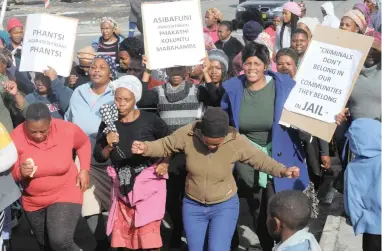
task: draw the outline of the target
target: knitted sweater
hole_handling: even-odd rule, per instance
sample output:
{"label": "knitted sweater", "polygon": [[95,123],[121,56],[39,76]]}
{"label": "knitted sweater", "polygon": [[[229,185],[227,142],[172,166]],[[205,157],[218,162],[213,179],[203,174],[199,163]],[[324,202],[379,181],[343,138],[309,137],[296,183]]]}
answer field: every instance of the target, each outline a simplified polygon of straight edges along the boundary
{"label": "knitted sweater", "polygon": [[197,119],[201,117],[203,109],[203,105],[198,99],[198,87],[194,85],[190,85],[190,87],[187,96],[181,99],[182,95],[185,95],[184,92],[186,88],[186,83],[184,82],[176,88],[172,87],[169,83],[153,88],[158,94],[159,98],[158,107],[158,111],[160,116],[166,123],[168,127],[171,132],[176,130],[179,128],[192,123]]}
{"label": "knitted sweater", "polygon": [[373,119],[377,118],[381,118],[381,64],[378,64],[369,68],[364,67],[361,71],[359,76],[356,82],[348,102],[348,106],[350,110],[350,113],[353,119],[364,118],[369,118]]}

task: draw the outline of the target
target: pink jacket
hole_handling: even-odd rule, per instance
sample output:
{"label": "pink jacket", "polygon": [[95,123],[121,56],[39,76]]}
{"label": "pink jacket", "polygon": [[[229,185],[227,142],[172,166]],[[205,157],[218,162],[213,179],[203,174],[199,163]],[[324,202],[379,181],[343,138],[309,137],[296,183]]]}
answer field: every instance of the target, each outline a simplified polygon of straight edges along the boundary
{"label": "pink jacket", "polygon": [[166,195],[166,179],[168,179],[168,175],[161,176],[157,176],[155,172],[157,166],[156,164],[142,171],[136,178],[133,190],[127,196],[122,196],[119,191],[119,182],[115,170],[111,165],[107,169],[108,175],[112,178],[113,184],[111,195],[111,206],[108,219],[107,228],[107,234],[110,235],[113,229],[114,223],[116,220],[117,200],[118,198],[127,204],[127,206],[134,207],[135,211],[134,219],[133,219],[135,227],[140,227],[155,221],[163,219],[165,213]]}

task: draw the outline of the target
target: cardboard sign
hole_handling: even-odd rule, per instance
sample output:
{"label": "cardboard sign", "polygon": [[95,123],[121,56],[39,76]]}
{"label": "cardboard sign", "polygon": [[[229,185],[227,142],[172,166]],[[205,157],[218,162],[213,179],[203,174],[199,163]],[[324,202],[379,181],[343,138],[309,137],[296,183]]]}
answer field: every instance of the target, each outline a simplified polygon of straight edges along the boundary
{"label": "cardboard sign", "polygon": [[188,1],[181,1],[157,3],[142,3],[142,16],[144,35],[145,53],[148,57],[149,61],[147,68],[151,69],[157,69],[178,66],[190,66],[200,64],[205,55],[205,49],[200,4],[199,0],[190,0]]}
{"label": "cardboard sign", "polygon": [[73,53],[77,31],[78,19],[69,18],[60,16],[45,14],[28,14],[23,44],[20,66],[20,71],[42,72],[48,69],[49,66],[56,70],[57,74],[64,77],[70,76],[73,60]]}
{"label": "cardboard sign", "polygon": [[322,26],[318,26],[314,31],[314,35],[305,54],[301,64],[295,77],[296,85],[291,92],[285,104],[280,123],[294,126],[326,141],[330,141],[336,128],[335,120],[335,116],[340,113],[345,106],[360,72],[367,55],[373,42],[373,38],[366,36],[337,29]]}

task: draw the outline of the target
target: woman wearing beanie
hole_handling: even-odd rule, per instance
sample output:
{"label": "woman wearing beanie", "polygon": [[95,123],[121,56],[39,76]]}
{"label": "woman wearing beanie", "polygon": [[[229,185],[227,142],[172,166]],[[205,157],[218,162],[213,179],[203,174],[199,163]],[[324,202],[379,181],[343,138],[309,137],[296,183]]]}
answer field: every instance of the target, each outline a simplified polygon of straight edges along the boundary
{"label": "woman wearing beanie", "polygon": [[208,93],[209,101],[208,105],[216,107],[220,107],[220,103],[223,96],[225,92],[223,87],[222,89],[222,84],[227,78],[228,65],[229,61],[228,57],[223,51],[218,49],[208,51],[208,58],[204,61],[203,66],[203,73],[205,86]]}
{"label": "woman wearing beanie", "polygon": [[341,19],[340,25],[340,29],[361,34],[364,34],[367,28],[365,18],[363,14],[358,10],[350,10],[344,14],[344,15]]}
{"label": "woman wearing beanie", "polygon": [[334,10],[334,6],[332,2],[325,2],[321,7],[321,11],[324,17],[324,19],[321,25],[326,26],[328,26],[334,28],[339,28],[340,22],[340,21],[335,14]]}
{"label": "woman wearing beanie", "polygon": [[291,35],[293,31],[297,28],[297,23],[301,14],[301,9],[297,2],[288,2],[283,5],[283,24],[277,28],[276,32],[275,49],[276,52],[281,49],[283,48],[290,47],[291,41]]}
{"label": "woman wearing beanie", "polygon": [[74,89],[73,90],[82,85],[89,82],[90,80],[89,74],[90,66],[93,60],[96,55],[96,52],[93,47],[89,46],[87,46],[77,51],[78,65],[73,66],[69,77],[66,80],[66,85],[72,89]]}
{"label": "woman wearing beanie", "polygon": [[109,17],[102,17],[100,25],[102,36],[98,39],[93,41],[91,45],[98,54],[106,54],[114,59],[117,66],[119,65],[119,44],[125,39],[121,35],[121,31],[119,26],[117,22],[113,18]]}
{"label": "woman wearing beanie", "polygon": [[158,164],[161,160],[157,158],[145,157],[133,154],[130,147],[135,140],[146,141],[152,141],[168,136],[168,130],[164,121],[154,114],[136,109],[136,105],[142,96],[142,85],[140,80],[133,76],[123,76],[110,84],[114,97],[114,104],[105,104],[100,109],[102,120],[98,133],[93,155],[96,160],[101,163],[111,160],[111,166],[107,167],[108,176],[113,180],[112,193],[112,200],[107,227],[107,234],[111,236],[111,247],[116,248],[127,248],[131,250],[138,250],[151,251],[158,250],[162,245],[160,230],[161,221],[165,212],[166,186],[167,170],[168,164]]}
{"label": "woman wearing beanie", "polygon": [[[288,168],[272,159],[252,145],[233,128],[229,126],[229,117],[222,109],[213,107],[206,110],[202,120],[181,128],[165,138],[152,142],[141,142],[135,141],[132,146],[132,153],[155,157],[165,157],[175,153],[184,152],[186,156],[186,166],[188,173],[186,180],[186,195],[183,201],[183,220],[189,251],[200,251],[204,249],[224,251],[230,250],[231,241],[239,215],[239,202],[236,184],[232,173],[233,165],[237,160],[248,164],[253,168],[278,177],[295,178],[299,176],[299,169],[295,167]],[[208,242],[208,247],[203,246]]]}
{"label": "woman wearing beanie", "polygon": [[364,2],[368,7],[370,10],[371,14],[370,18],[370,22],[369,27],[379,32],[381,32],[381,10],[382,4],[381,0],[364,0]]}
{"label": "woman wearing beanie", "polygon": [[297,28],[298,28],[302,29],[306,31],[308,35],[308,40],[311,40],[314,30],[316,27],[316,26],[320,24],[319,20],[316,18],[306,17],[300,18],[297,24]]}
{"label": "woman wearing beanie", "polygon": [[357,10],[358,10],[364,15],[366,22],[366,23],[369,27],[370,23],[370,18],[371,12],[368,6],[364,3],[356,3],[353,7],[352,9]]}
{"label": "woman wearing beanie", "polygon": [[271,251],[274,242],[267,232],[266,223],[266,207],[261,205],[265,205],[272,194],[284,190],[305,190],[309,184],[307,168],[304,162],[304,154],[298,134],[296,130],[282,126],[278,123],[283,108],[290,91],[295,83],[288,75],[267,71],[270,61],[269,52],[265,45],[253,43],[248,43],[243,51],[243,60],[244,74],[226,81],[223,85],[226,92],[220,106],[229,114],[231,125],[237,129],[246,139],[249,143],[280,162],[288,166],[292,163],[300,168],[301,177],[297,179],[280,179],[255,170],[246,164],[238,162],[235,167],[238,186],[242,191],[254,216],[254,227],[264,251]]}
{"label": "woman wearing beanie", "polygon": [[24,34],[23,24],[16,18],[12,18],[8,20],[7,29],[7,30],[10,35],[11,43],[9,47],[8,48],[11,52],[15,49],[21,46]]}

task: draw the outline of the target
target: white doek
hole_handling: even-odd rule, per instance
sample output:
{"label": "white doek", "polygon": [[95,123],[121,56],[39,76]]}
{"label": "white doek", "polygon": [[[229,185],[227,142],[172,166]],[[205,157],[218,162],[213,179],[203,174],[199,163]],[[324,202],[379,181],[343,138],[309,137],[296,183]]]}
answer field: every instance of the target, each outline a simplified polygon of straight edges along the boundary
{"label": "white doek", "polygon": [[20,71],[41,72],[48,69],[48,65],[57,71],[58,76],[68,77],[72,68],[73,56],[73,52],[76,38],[78,19],[69,18],[55,15],[43,14],[30,14],[27,18],[26,26],[23,43],[22,54],[20,65]]}
{"label": "white doek", "polygon": [[289,96],[284,106],[286,110],[303,115],[329,123],[334,123],[336,115],[340,113],[345,104],[358,65],[362,57],[362,52],[329,44],[313,40],[310,45],[306,53],[295,78],[296,84]]}
{"label": "white doek", "polygon": [[198,65],[205,56],[205,48],[204,41],[202,20],[199,0],[190,0],[186,1],[181,1],[158,3],[143,3],[142,6],[143,25],[145,37],[145,53],[149,59],[149,69],[155,69],[166,68],[176,66],[185,66]]}

